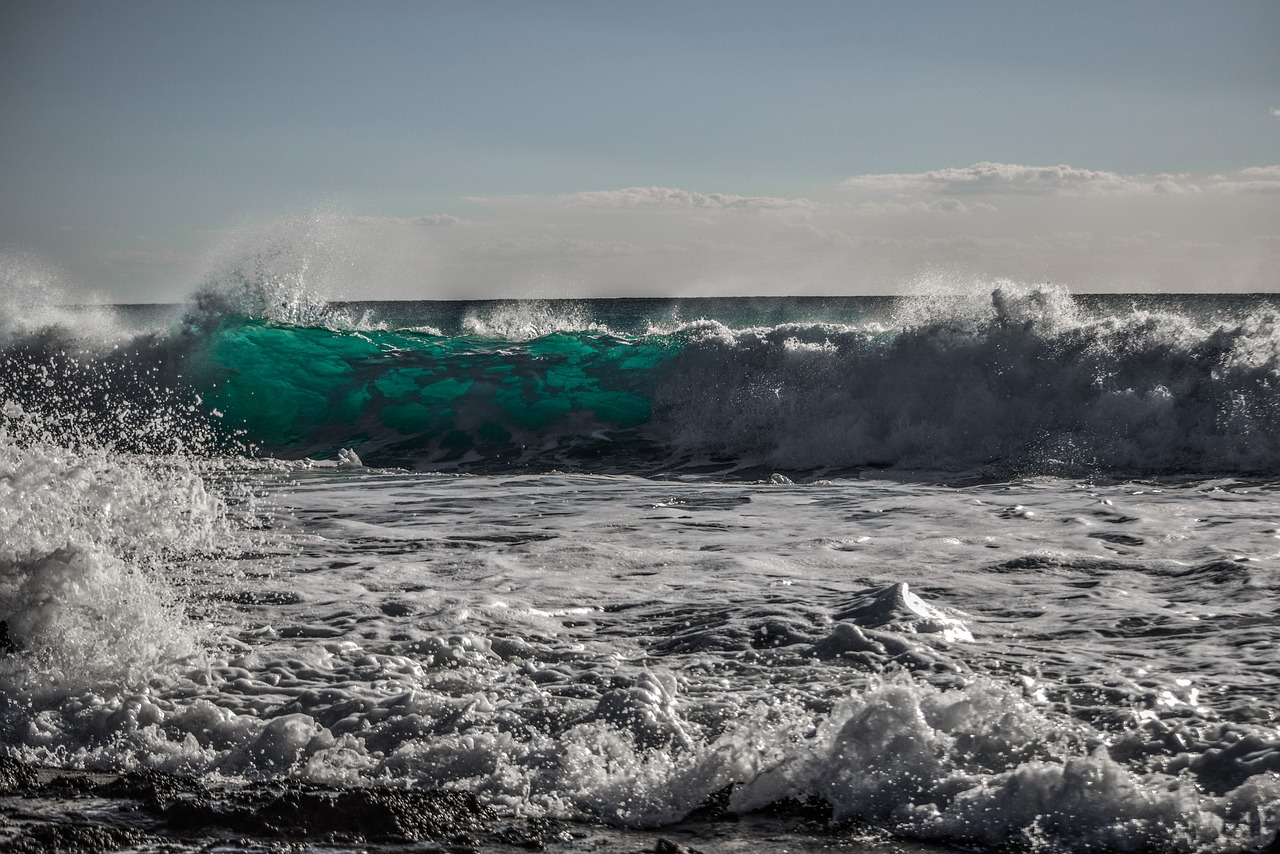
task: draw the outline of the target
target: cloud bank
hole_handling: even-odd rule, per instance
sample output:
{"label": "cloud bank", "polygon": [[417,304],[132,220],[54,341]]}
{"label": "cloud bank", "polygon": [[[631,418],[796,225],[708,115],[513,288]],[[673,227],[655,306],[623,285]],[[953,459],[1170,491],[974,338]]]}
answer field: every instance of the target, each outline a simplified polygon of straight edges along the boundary
{"label": "cloud bank", "polygon": [[910,174],[876,174],[851,177],[841,184],[847,189],[905,193],[928,193],[940,195],[1035,195],[1052,196],[1176,194],[1242,190],[1241,179],[1251,174],[1276,178],[1277,166],[1249,169],[1230,175],[1193,176],[1188,174],[1126,175],[1114,172],[1082,169],[1064,165],[1044,167],[985,162],[965,167]]}
{"label": "cloud bank", "polygon": [[[398,298],[816,294],[900,293],[941,275],[998,277],[1062,283],[1077,291],[1270,291],[1280,287],[1280,165],[1211,174],[1126,174],[1061,165],[1037,166],[986,162],[929,172],[862,175],[794,197],[734,194],[672,187],[631,187],[542,197],[520,196],[471,199],[476,211],[465,218],[431,220],[442,227],[414,230],[422,263],[382,282]],[[352,243],[395,243],[385,235],[408,229],[403,220],[365,218]]]}
{"label": "cloud bank", "polygon": [[704,209],[753,211],[768,210],[793,210],[810,211],[820,207],[808,199],[755,196],[745,196],[717,193],[706,193],[674,188],[650,187],[633,187],[616,190],[582,192],[559,197],[568,204],[589,207],[623,208],[650,207],[685,209]]}
{"label": "cloud bank", "polygon": [[[325,214],[320,225],[293,218],[264,245],[280,246],[292,232],[327,243],[326,262],[308,267],[313,282],[338,299],[417,299],[634,296],[891,294],[914,290],[922,280],[983,277],[1060,283],[1076,291],[1171,292],[1280,291],[1280,164],[1209,174],[1128,174],[1064,166],[1034,166],[987,162],[927,172],[861,175],[793,197],[739,194],[670,187],[627,187],[557,195],[468,198],[452,213],[427,211],[407,216]],[[93,259],[99,270],[121,269],[133,283],[149,273],[173,282],[186,255],[153,247]],[[223,258],[256,243],[241,232],[213,253]]]}

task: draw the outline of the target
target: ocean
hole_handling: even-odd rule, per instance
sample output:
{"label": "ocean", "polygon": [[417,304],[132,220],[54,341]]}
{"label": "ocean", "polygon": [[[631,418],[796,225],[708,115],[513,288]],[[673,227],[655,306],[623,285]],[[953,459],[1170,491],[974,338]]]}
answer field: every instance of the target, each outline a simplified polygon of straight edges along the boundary
{"label": "ocean", "polygon": [[343,303],[244,277],[172,306],[62,307],[55,302],[10,304],[0,328],[0,848],[40,850],[226,851],[879,852],[1280,851],[1280,303],[1270,295],[1094,296],[1005,281],[948,294],[885,297]]}

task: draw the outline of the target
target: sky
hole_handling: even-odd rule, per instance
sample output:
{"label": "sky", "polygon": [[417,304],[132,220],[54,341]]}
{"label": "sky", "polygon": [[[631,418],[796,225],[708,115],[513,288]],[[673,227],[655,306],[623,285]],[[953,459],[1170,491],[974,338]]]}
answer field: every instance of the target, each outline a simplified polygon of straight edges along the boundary
{"label": "sky", "polygon": [[122,302],[179,302],[202,282],[254,257],[285,258],[337,299],[893,293],[972,278],[1053,281],[1077,291],[1275,291],[1280,289],[1280,8],[1276,0],[1048,3],[917,0],[910,2],[495,2],[267,0],[5,0],[0,12],[0,288],[43,276],[75,298]]}

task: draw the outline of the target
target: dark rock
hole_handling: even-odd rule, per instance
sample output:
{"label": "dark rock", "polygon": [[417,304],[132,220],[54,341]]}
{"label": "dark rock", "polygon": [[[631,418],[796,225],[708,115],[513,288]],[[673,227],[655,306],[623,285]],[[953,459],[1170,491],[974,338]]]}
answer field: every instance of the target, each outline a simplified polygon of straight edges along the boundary
{"label": "dark rock", "polygon": [[531,818],[503,828],[493,834],[493,838],[505,845],[539,851],[546,849],[550,844],[570,842],[575,837],[560,821],[542,818]]}
{"label": "dark rock", "polygon": [[33,769],[21,761],[8,757],[0,757],[0,795],[23,794],[31,791],[37,787],[37,775]]}
{"label": "dark rock", "polygon": [[735,787],[732,783],[713,793],[687,816],[687,820],[696,821],[720,821],[735,822],[739,820],[739,816],[729,810],[729,802]]}
{"label": "dark rock", "polygon": [[156,841],[154,837],[137,829],[75,823],[52,823],[27,827],[24,835],[10,842],[7,850],[17,854],[45,854],[50,851],[69,852],[99,852],[137,846]]}
{"label": "dark rock", "polygon": [[262,787],[226,793],[218,798],[180,798],[163,809],[164,816],[175,831],[192,831],[215,826],[251,836],[360,838],[383,842],[405,842],[425,840],[452,841],[485,829],[486,822],[496,820],[496,813],[482,805],[470,793],[376,788],[334,791],[293,784],[286,786]]}
{"label": "dark rock", "polygon": [[7,621],[0,620],[0,655],[12,654],[18,651],[19,647],[10,634]]}
{"label": "dark rock", "polygon": [[94,788],[94,794],[104,797],[119,798],[129,798],[143,801],[155,809],[162,809],[167,804],[175,800],[181,795],[204,791],[203,787],[194,780],[154,770],[144,770],[124,773]]}
{"label": "dark rock", "polygon": [[39,792],[41,796],[70,798],[83,797],[92,794],[96,786],[95,781],[88,775],[77,771],[56,776],[41,786]]}
{"label": "dark rock", "polygon": [[669,839],[664,838],[660,838],[657,842],[654,849],[654,854],[703,854],[699,850],[684,845]]}

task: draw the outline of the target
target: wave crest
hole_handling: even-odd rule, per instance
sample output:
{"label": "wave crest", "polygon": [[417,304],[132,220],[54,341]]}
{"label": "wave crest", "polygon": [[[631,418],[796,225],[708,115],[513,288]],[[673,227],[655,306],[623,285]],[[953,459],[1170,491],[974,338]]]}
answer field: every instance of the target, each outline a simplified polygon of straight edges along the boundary
{"label": "wave crest", "polygon": [[609,333],[608,327],[593,321],[582,305],[538,300],[520,300],[497,303],[479,312],[469,313],[462,321],[465,334],[479,337],[523,342],[558,333]]}
{"label": "wave crest", "polygon": [[698,336],[677,356],[655,395],[666,441],[683,453],[804,470],[872,465],[950,471],[989,467],[1022,472],[1075,473],[1115,469],[1140,472],[1221,471],[1271,471],[1280,463],[1280,403],[1273,391],[1280,382],[1280,341],[1274,315],[1263,312],[1226,325],[1178,314],[1137,311],[1121,317],[1089,317],[1057,290],[1001,288],[992,293],[981,310],[971,302],[936,316],[910,306],[910,321],[895,332],[813,326],[727,332],[722,327]]}

